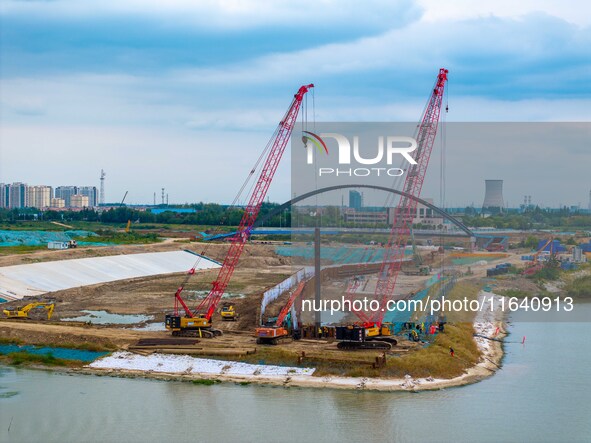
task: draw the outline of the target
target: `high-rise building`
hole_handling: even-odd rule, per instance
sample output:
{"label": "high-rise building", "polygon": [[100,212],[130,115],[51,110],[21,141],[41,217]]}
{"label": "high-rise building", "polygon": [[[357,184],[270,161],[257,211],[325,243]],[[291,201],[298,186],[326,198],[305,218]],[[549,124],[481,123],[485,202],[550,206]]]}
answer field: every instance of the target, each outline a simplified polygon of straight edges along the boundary
{"label": "high-rise building", "polygon": [[50,206],[52,195],[52,188],[49,186],[41,185],[39,186],[28,186],[27,191],[27,206],[36,208],[40,209],[45,208]]}
{"label": "high-rise building", "polygon": [[9,196],[8,207],[11,208],[23,208],[27,206],[27,185],[23,183],[17,182],[9,185],[8,198]]}
{"label": "high-rise building", "polygon": [[62,198],[65,202],[65,207],[71,207],[71,196],[78,194],[77,187],[75,186],[58,186],[55,189],[54,197],[58,198]]}
{"label": "high-rise building", "polygon": [[98,192],[96,187],[92,186],[81,186],[83,187],[78,187],[77,192],[78,190],[77,194],[83,195],[88,197],[88,202],[89,206],[94,207],[98,206]]}
{"label": "high-rise building", "polygon": [[61,198],[52,198],[50,202],[50,206],[53,208],[65,208],[65,200]]}
{"label": "high-rise building", "polygon": [[0,208],[8,208],[9,206],[9,185],[2,183],[0,183]]}
{"label": "high-rise building", "polygon": [[363,206],[363,195],[359,192],[354,190],[350,190],[352,191],[349,191],[349,208],[360,210]]}
{"label": "high-rise building", "polygon": [[483,204],[482,208],[483,212],[496,213],[503,212],[504,204],[502,188],[503,190],[503,180],[485,180],[485,195]]}
{"label": "high-rise building", "polygon": [[89,207],[89,200],[88,196],[83,195],[79,194],[75,194],[70,197],[70,207],[75,208],[82,208]]}

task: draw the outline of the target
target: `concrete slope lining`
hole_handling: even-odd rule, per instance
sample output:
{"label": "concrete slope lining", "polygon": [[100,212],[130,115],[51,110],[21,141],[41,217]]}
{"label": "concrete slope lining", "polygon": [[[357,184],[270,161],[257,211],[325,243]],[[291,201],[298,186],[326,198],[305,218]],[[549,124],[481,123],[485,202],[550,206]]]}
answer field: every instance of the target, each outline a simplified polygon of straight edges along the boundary
{"label": "concrete slope lining", "polygon": [[[161,252],[111,256],[66,260],[0,267],[0,297],[7,299],[19,299],[26,296],[37,295],[48,292],[121,280],[167,274],[187,271],[192,268],[197,260],[195,255],[186,251]],[[196,270],[212,269],[220,267],[218,263],[203,256],[199,261]]]}

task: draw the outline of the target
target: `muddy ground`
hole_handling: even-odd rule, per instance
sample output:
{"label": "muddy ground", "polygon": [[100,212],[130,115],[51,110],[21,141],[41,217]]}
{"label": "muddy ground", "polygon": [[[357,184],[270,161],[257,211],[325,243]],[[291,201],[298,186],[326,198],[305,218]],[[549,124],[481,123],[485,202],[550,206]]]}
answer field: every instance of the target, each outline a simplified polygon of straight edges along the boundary
{"label": "muddy ground", "polygon": [[[37,344],[66,345],[85,345],[92,344],[113,348],[125,348],[136,343],[142,337],[170,337],[167,331],[134,331],[131,326],[103,326],[63,323],[60,319],[80,316],[83,310],[105,311],[116,314],[140,314],[154,316],[153,321],[162,325],[165,313],[170,312],[173,307],[175,290],[185,281],[186,275],[180,274],[150,277],[58,291],[44,295],[40,300],[52,300],[57,303],[52,322],[42,321],[43,312],[35,314],[37,321],[0,320],[0,337]],[[208,348],[256,348],[253,332],[259,321],[261,297],[264,291],[282,281],[295,271],[288,258],[276,255],[274,245],[248,244],[228,288],[229,296],[221,302],[234,304],[240,318],[234,322],[222,321],[218,314],[214,317],[215,327],[225,331],[224,335],[214,340],[201,340],[200,346]],[[104,248],[81,248],[63,251],[40,251],[28,254],[0,257],[0,266],[51,260],[122,254],[188,249],[222,261],[228,249],[228,244],[180,243],[176,240],[170,239],[162,243],[147,245],[120,246]],[[190,278],[185,287],[184,297],[190,307],[195,307],[198,297],[207,293],[216,277],[217,270],[198,273]],[[335,342],[302,340],[283,344],[278,347],[288,352],[303,352],[328,356],[338,353]],[[400,273],[397,288],[400,294],[419,290],[429,277],[419,276],[408,276]],[[324,297],[329,298],[339,298],[346,289],[346,279],[323,281]],[[289,296],[285,293],[280,299],[269,306],[266,315],[275,317]],[[491,264],[472,266],[472,279],[484,277],[488,267],[495,266]],[[417,345],[402,340],[400,346],[392,352],[405,352]],[[518,261],[518,254],[495,262]],[[440,264],[445,257],[438,257],[434,264]],[[3,308],[15,306],[20,303],[4,304]],[[303,322],[312,321],[312,316],[308,315]],[[457,268],[465,273],[467,266]],[[368,294],[372,291],[369,283]],[[312,291],[307,291],[309,298]]]}

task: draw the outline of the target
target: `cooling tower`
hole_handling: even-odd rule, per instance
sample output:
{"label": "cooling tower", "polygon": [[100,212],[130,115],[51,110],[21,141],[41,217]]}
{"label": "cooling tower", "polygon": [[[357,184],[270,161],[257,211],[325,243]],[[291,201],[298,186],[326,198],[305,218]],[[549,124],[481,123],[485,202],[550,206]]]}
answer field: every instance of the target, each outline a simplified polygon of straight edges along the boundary
{"label": "cooling tower", "polygon": [[503,180],[485,180],[485,188],[486,186],[484,201],[482,208],[486,211],[493,212],[502,212],[504,205],[502,189],[503,187]]}

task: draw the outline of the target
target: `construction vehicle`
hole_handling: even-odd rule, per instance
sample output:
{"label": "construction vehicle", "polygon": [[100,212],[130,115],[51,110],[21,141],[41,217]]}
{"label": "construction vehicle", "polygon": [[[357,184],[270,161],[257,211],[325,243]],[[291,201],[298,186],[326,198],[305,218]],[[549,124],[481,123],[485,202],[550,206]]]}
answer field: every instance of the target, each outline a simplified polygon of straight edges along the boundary
{"label": "construction vehicle", "polygon": [[37,302],[33,302],[22,307],[18,307],[13,310],[4,309],[3,312],[6,317],[10,319],[29,319],[29,313],[32,309],[41,308],[45,308],[47,311],[47,319],[50,320],[55,307],[54,303]]}
{"label": "construction vehicle", "polygon": [[[165,326],[176,336],[189,336],[212,337],[223,334],[221,331],[213,328],[212,317],[226,289],[247,241],[249,240],[251,232],[290,137],[294,127],[304,96],[315,85],[309,84],[300,87],[261,156],[251,171],[241,190],[248,189],[247,182],[255,173],[261,161],[265,158],[259,173],[257,181],[251,192],[241,220],[236,232],[230,239],[230,247],[221,267],[216,280],[212,283],[212,288],[208,294],[195,309],[190,309],[183,299],[181,294],[190,276],[194,274],[198,261],[189,271],[185,280],[175,293],[174,313],[165,316]],[[239,200],[239,194],[235,201]]]}
{"label": "construction vehicle", "polygon": [[226,306],[222,306],[220,313],[222,320],[229,321],[236,321],[238,317],[238,316],[233,305],[224,305]]}
{"label": "construction vehicle", "polygon": [[281,310],[277,318],[270,321],[268,325],[256,328],[255,332],[255,336],[257,340],[257,344],[267,344],[276,345],[278,341],[290,338],[298,339],[300,337],[297,332],[292,329],[290,334],[290,328],[284,324],[289,312],[298,296],[302,293],[305,285],[305,281],[302,281],[291,294],[286,304]]}
{"label": "construction vehicle", "polygon": [[532,256],[532,260],[527,264],[523,272],[524,275],[532,275],[543,268],[543,263],[539,261],[539,257],[550,244],[550,256],[554,256],[554,238],[550,237]]}
{"label": "construction vehicle", "polygon": [[[441,68],[438,74],[414,138],[417,142],[417,148],[411,153],[414,163],[407,167],[403,188],[404,194],[400,198],[398,205],[395,209],[392,226],[375,288],[374,296],[380,307],[377,311],[369,313],[358,310],[352,310],[362,322],[381,325],[385,314],[387,312],[386,305],[394,296],[397,278],[401,270],[406,248],[410,235],[410,230],[418,210],[416,198],[420,197],[434,143],[436,139],[446,83],[448,78],[448,69]],[[352,301],[355,294],[347,290],[347,297]]]}
{"label": "construction vehicle", "polygon": [[389,350],[397,344],[397,340],[392,336],[394,332],[392,323],[385,322],[380,325],[376,323],[370,323],[356,324],[336,327],[336,338],[339,342],[337,348],[343,350]]}
{"label": "construction vehicle", "polygon": [[48,249],[58,249],[60,250],[77,248],[77,241],[75,240],[69,240],[67,241],[52,241],[48,242]]}

